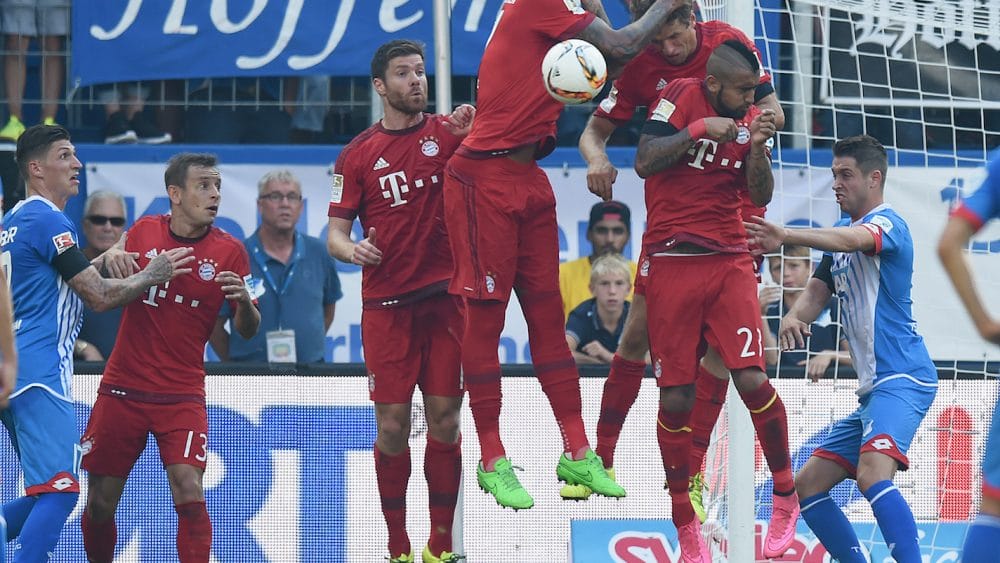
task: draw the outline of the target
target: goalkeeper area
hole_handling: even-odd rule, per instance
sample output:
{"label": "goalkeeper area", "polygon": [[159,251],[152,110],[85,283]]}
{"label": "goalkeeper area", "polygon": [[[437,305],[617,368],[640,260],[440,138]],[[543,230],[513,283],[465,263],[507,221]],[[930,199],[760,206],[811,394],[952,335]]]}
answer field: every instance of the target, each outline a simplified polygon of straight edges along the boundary
{"label": "goalkeeper area", "polygon": [[[1000,0],[698,0],[699,18],[725,20],[754,38],[787,120],[773,148],[774,194],[766,218],[785,225],[829,227],[842,217],[832,193],[831,148],[838,139],[864,133],[878,138],[890,152],[884,198],[910,225],[915,251],[912,297],[916,321],[940,376],[938,394],[909,449],[910,468],[894,479],[916,518],[924,562],[959,562],[966,532],[980,505],[981,462],[998,389],[1000,349],[980,339],[940,265],[935,247],[952,208],[981,184],[988,155],[1000,145]],[[368,562],[385,560],[388,534],[379,503],[372,448],[377,431],[360,349],[360,271],[341,272],[344,293],[332,331],[334,363],[295,370],[227,371],[207,377],[210,438],[205,487],[213,527],[212,562]],[[615,457],[616,478],[629,494],[621,500],[594,497],[581,503],[561,500],[555,470],[563,444],[550,407],[528,364],[527,328],[515,297],[509,306],[499,355],[504,368],[501,434],[520,481],[536,500],[530,511],[502,509],[476,485],[475,464],[480,454],[471,412],[462,410],[463,479],[454,529],[454,549],[473,562],[678,563],[680,557],[656,434],[658,388],[649,376],[625,422]],[[703,528],[715,562],[762,562],[761,546],[771,512],[771,477],[746,410],[731,387],[703,468],[708,519]],[[341,147],[298,153],[240,147],[224,160],[228,205],[240,210],[216,223],[249,235],[256,226],[256,181],[275,158],[286,158],[301,179],[309,234],[325,237],[330,165]],[[117,563],[176,561],[176,516],[155,443],[152,439],[131,475],[118,514]],[[797,471],[838,420],[855,411],[857,380],[852,369],[834,361],[818,383],[804,377],[805,366],[773,366],[769,375],[786,408],[792,464]],[[586,167],[574,144],[596,102],[567,108],[560,122],[560,147],[540,163],[555,189],[562,261],[590,254],[585,237],[589,207],[598,200],[586,191]],[[83,152],[91,184],[126,194],[135,211],[155,209],[156,199],[138,187],[162,183],[162,166],[148,159],[101,153],[102,161]],[[619,172],[614,197],[631,207],[633,231],[625,255],[636,260],[645,219],[643,183],[633,170],[637,132],[645,115],[637,115],[607,152]],[[427,427],[419,393],[414,398],[410,448],[413,468],[407,495],[408,531],[418,556],[429,534],[428,491],[422,471]],[[971,267],[988,310],[1000,312],[1000,226],[995,222],[981,230],[968,249]],[[867,500],[849,480],[830,493],[853,525],[870,562],[892,561]],[[605,369],[581,369],[583,415],[591,445],[595,443]],[[830,556],[800,518],[793,546],[781,561],[824,563]],[[81,561],[81,500],[65,527],[52,561]],[[24,494],[15,454],[5,440],[0,447],[0,485],[7,500]],[[82,431],[96,396],[100,374],[79,369],[73,384]],[[501,0],[449,0],[466,11],[494,9]],[[764,268],[763,285],[781,284]]]}

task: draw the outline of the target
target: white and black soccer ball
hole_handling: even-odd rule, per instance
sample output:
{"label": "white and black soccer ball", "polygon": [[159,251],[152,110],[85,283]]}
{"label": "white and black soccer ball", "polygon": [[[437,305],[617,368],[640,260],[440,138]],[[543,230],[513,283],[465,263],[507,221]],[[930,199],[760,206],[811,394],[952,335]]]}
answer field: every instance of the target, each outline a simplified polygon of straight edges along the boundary
{"label": "white and black soccer ball", "polygon": [[541,66],[544,86],[552,97],[565,104],[578,104],[592,100],[601,90],[607,79],[607,69],[606,62],[601,52],[591,43],[578,39],[569,39],[554,45],[545,56]]}

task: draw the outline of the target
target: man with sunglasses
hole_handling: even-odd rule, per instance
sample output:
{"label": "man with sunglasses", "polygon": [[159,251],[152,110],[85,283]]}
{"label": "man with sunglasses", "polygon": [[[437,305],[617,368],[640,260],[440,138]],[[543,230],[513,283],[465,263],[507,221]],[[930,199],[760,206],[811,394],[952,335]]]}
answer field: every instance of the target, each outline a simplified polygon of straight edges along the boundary
{"label": "man with sunglasses", "polygon": [[334,261],[327,253],[325,244],[316,238],[299,232],[296,227],[304,207],[300,181],[290,170],[272,170],[259,179],[257,206],[261,221],[258,229],[243,242],[250,257],[254,296],[258,299],[262,319],[260,329],[249,339],[226,331],[225,326],[235,312],[227,303],[222,306],[210,342],[222,361],[292,363],[318,363],[324,361],[326,334],[334,318],[335,304],[342,296],[341,286]]}
{"label": "man with sunglasses", "polygon": [[[82,252],[87,259],[93,261],[110,248],[122,237],[126,222],[125,202],[120,194],[106,190],[92,192],[85,202],[82,229],[86,244]],[[82,327],[74,348],[74,358],[86,361],[102,361],[109,357],[113,348],[121,319],[122,309],[118,307],[101,312],[85,307]]]}
{"label": "man with sunglasses", "polygon": [[[620,201],[603,201],[596,204],[591,208],[586,238],[591,245],[591,255],[560,264],[559,271],[559,279],[564,311],[564,316],[568,319],[570,312],[583,302],[592,298],[590,287],[592,265],[595,259],[603,255],[611,253],[621,254],[631,235],[630,207]],[[629,260],[633,280],[637,267],[635,261]],[[631,289],[626,299],[632,300]]]}

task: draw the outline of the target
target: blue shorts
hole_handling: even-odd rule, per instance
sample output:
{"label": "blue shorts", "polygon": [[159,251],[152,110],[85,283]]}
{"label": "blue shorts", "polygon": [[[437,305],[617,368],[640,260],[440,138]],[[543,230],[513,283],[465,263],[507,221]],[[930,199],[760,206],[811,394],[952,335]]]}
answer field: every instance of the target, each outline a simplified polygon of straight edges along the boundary
{"label": "blue shorts", "polygon": [[994,411],[988,437],[982,466],[983,482],[983,495],[1000,501],[1000,398],[998,398]]}
{"label": "blue shorts", "polygon": [[19,458],[24,476],[26,494],[31,495],[56,492],[80,492],[78,479],[81,455],[75,405],[58,398],[43,388],[31,387],[10,400],[9,407],[0,414],[0,418],[7,429],[13,447]]}
{"label": "blue shorts", "polygon": [[869,395],[861,399],[859,408],[850,415],[834,424],[827,436],[812,455],[833,461],[845,469],[852,477],[856,476],[856,470],[860,454],[871,451],[883,453],[897,460],[901,470],[906,470],[909,464],[906,453],[918,427],[932,404],[937,391],[936,387],[897,384],[887,388],[878,385]]}

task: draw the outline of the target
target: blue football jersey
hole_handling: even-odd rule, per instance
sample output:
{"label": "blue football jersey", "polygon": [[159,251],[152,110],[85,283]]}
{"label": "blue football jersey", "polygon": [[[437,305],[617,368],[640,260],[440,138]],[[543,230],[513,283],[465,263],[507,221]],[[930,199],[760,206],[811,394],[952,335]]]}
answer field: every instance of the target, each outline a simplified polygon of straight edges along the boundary
{"label": "blue football jersey", "polygon": [[874,252],[833,252],[831,272],[836,292],[841,302],[841,319],[859,381],[858,395],[865,396],[876,386],[893,380],[931,387],[937,386],[937,373],[922,338],[917,332],[912,313],[911,293],[914,249],[908,224],[887,204],[882,204],[853,224],[848,218],[841,221],[836,226],[865,226],[877,240]]}
{"label": "blue football jersey", "polygon": [[56,257],[78,244],[78,236],[72,222],[55,204],[39,196],[32,196],[13,207],[3,219],[3,229],[0,233],[0,248],[12,295],[15,332],[19,357],[18,382],[12,397],[31,387],[41,387],[63,400],[72,401],[73,348],[82,322],[83,302],[62,278],[53,264]]}
{"label": "blue football jersey", "polygon": [[970,220],[978,230],[991,219],[1000,218],[1000,149],[993,154],[987,165],[987,176],[982,185],[970,196],[962,201],[955,213]]}

